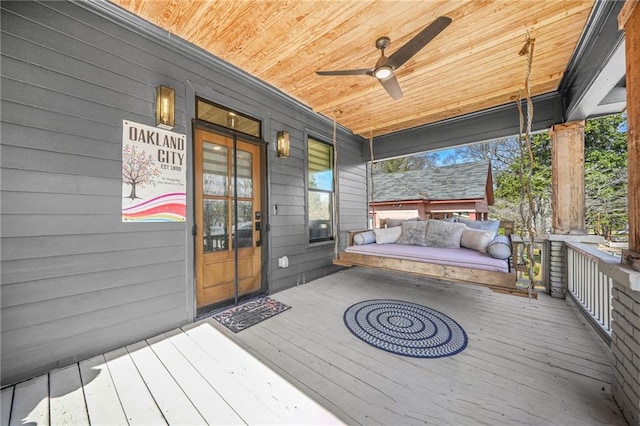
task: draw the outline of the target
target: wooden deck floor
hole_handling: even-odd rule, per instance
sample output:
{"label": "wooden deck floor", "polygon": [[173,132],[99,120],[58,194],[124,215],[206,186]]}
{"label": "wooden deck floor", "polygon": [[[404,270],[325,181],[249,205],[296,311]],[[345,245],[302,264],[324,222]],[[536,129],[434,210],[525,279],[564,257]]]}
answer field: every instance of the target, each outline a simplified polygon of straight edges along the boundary
{"label": "wooden deck floor", "polygon": [[240,348],[211,325],[207,320],[114,351],[35,378],[2,390],[2,424],[75,425],[134,425],[275,424],[341,424],[340,420]]}
{"label": "wooden deck floor", "polygon": [[[626,425],[611,397],[611,363],[608,348],[564,301],[543,296],[535,300],[493,293],[484,287],[436,282],[404,275],[354,268],[272,295],[293,308],[235,335],[209,319],[50,373],[2,390],[1,424],[89,424],[325,424],[343,422],[350,424],[415,424],[458,425],[496,424],[567,425]],[[466,350],[452,357],[436,359],[405,358],[371,347],[351,334],[345,327],[341,315],[353,303],[374,298],[394,298],[422,304],[451,316],[464,328],[470,338]]]}
{"label": "wooden deck floor", "polygon": [[[235,335],[227,334],[293,384],[304,391],[349,424],[394,424],[475,425],[481,424],[546,425],[571,425],[626,424],[611,396],[612,369],[609,349],[566,302],[541,295],[538,300],[498,294],[479,286],[445,283],[363,268],[353,268],[274,295],[275,299],[292,306],[290,310]],[[435,359],[417,359],[398,356],[372,347],[353,336],[344,326],[343,313],[351,304],[374,298],[399,299],[425,305],[446,314],[458,322],[468,334],[469,342],[466,350],[452,357]]]}

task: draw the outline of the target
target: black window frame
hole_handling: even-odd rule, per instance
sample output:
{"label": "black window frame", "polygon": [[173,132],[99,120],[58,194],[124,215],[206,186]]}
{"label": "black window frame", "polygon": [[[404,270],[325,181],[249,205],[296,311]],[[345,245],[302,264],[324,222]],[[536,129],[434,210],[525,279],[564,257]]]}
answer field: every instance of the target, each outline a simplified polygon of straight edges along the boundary
{"label": "black window frame", "polygon": [[[307,183],[307,222],[308,240],[310,244],[335,241],[335,194],[336,190],[335,185],[335,175],[334,148],[333,144],[324,141],[312,135],[307,135],[307,152],[306,161]],[[331,173],[331,190],[320,188],[313,188],[311,180],[311,166],[310,155],[312,151],[310,146],[314,143],[326,145],[328,149],[328,157]],[[329,211],[330,217],[329,221],[330,229],[330,235],[324,236],[313,236],[311,232],[319,230],[316,228],[312,228],[311,209],[311,193],[329,194]]]}

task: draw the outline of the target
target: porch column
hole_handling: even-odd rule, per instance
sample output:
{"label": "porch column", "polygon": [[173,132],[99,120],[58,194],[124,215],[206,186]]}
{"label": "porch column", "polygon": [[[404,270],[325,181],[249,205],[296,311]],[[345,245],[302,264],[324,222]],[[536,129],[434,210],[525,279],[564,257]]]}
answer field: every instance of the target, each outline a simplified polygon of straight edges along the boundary
{"label": "porch column", "polygon": [[418,217],[423,220],[427,219],[426,218],[426,208],[424,203],[420,203],[417,205],[418,209]]}
{"label": "porch column", "polygon": [[565,298],[567,286],[566,279],[566,248],[564,243],[568,241],[581,242],[594,242],[587,232],[585,218],[584,157],[584,133],[585,121],[580,121],[557,124],[550,129],[552,174],[552,231],[548,237],[550,250],[549,267],[549,292],[552,297]]}
{"label": "porch column", "polygon": [[585,122],[583,120],[574,122],[554,125],[550,130],[551,144],[552,179],[552,234],[586,235],[585,218],[584,162],[584,132]]}
{"label": "porch column", "polygon": [[629,230],[629,249],[623,251],[622,265],[607,274],[612,277],[614,282],[612,296],[613,315],[611,348],[613,356],[614,379],[612,386],[613,397],[622,410],[624,416],[629,423],[635,425],[640,424],[640,205],[640,6],[638,0],[627,0],[618,17],[619,27],[625,31],[625,43],[628,139],[628,208]]}
{"label": "porch column", "polygon": [[625,31],[626,87],[627,107],[628,141],[628,210],[629,232],[629,248],[623,252],[622,262],[640,272],[640,86],[640,8],[637,1],[627,0],[619,16],[619,27]]}

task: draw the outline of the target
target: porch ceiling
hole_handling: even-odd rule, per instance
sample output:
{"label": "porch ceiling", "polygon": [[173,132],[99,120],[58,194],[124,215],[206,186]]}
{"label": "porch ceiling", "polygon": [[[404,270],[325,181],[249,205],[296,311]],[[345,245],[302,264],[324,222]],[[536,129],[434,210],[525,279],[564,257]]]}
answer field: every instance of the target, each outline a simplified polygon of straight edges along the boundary
{"label": "porch ceiling", "polygon": [[[509,103],[515,98],[524,86],[526,59],[518,54],[524,43],[527,31],[536,40],[532,76],[532,96],[557,91],[595,0],[561,1],[446,0],[434,1],[369,1],[265,1],[259,0],[190,2],[167,0],[111,0],[116,4],[160,27],[204,49],[278,89],[330,118],[336,116],[339,123],[357,134],[378,136]],[[380,54],[374,43],[379,36],[390,36],[391,44],[386,53],[387,57],[436,18],[443,15],[452,18],[453,23],[396,72],[404,96],[395,102],[374,78],[368,76],[324,77],[316,75],[316,71],[373,67]]]}

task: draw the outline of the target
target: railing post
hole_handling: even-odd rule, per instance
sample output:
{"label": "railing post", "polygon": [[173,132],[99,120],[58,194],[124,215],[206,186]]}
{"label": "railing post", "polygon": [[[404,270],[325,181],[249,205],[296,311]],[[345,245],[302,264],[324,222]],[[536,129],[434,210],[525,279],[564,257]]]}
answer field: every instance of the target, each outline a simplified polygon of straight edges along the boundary
{"label": "railing post", "polygon": [[566,250],[562,241],[551,241],[550,239],[549,244],[550,249],[549,264],[550,271],[549,276],[549,292],[552,297],[561,298],[565,298],[567,285],[565,264],[567,259]]}

